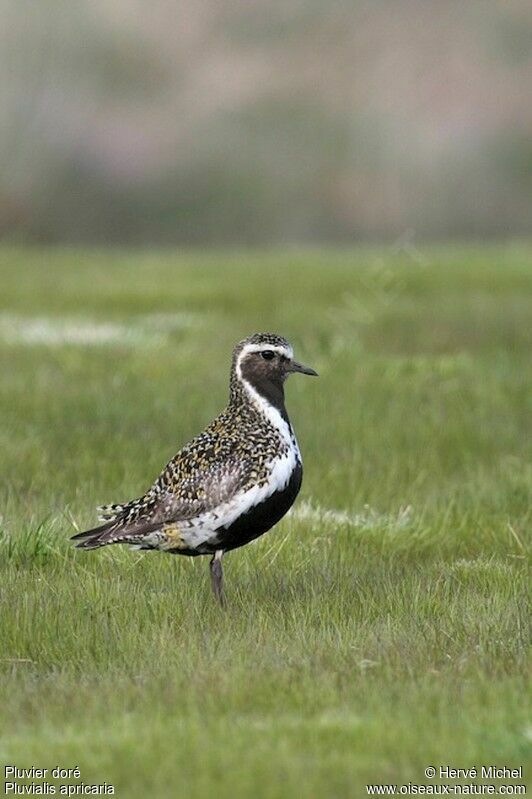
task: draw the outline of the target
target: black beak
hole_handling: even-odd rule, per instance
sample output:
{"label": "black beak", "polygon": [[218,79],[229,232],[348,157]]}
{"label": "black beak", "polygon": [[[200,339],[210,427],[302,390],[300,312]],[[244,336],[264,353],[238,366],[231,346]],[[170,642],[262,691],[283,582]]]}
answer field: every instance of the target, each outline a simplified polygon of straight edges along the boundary
{"label": "black beak", "polygon": [[290,373],[299,373],[312,376],[318,376],[318,373],[313,369],[309,367],[303,365],[293,360],[290,360],[286,367],[286,371]]}

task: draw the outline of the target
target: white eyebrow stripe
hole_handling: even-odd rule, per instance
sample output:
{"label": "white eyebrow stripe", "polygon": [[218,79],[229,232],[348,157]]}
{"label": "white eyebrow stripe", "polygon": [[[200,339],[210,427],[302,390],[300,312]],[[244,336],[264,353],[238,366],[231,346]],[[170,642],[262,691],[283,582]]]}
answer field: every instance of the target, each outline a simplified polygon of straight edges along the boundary
{"label": "white eyebrow stripe", "polygon": [[293,358],[293,351],[291,347],[276,345],[271,345],[265,342],[262,344],[248,344],[244,346],[238,358],[238,363],[240,363],[243,357],[248,354],[269,350],[276,352],[288,358]]}

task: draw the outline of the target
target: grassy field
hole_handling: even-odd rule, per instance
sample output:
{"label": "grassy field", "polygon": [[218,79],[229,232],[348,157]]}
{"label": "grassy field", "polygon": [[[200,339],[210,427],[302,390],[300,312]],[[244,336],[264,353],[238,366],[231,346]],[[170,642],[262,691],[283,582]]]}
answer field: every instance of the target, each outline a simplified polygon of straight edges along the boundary
{"label": "grassy field", "polygon": [[[4,249],[0,254],[0,441],[1,445],[0,636],[0,762],[21,767],[79,767],[84,783],[114,783],[117,797],[317,798],[365,796],[365,783],[422,782],[425,766],[526,765],[532,741],[528,663],[527,559],[531,518],[532,248],[515,246],[483,248],[244,254],[136,253]],[[256,543],[228,555],[225,563],[229,609],[221,613],[210,595],[207,560],[138,553],[116,547],[87,554],[73,549],[67,538],[95,521],[94,505],[139,496],[181,444],[198,431],[225,405],[230,352],[235,341],[256,330],[272,330],[290,337],[301,360],[319,370],[320,380],[293,377],[287,386],[288,408],[299,438],[306,469],[302,492],[292,514]]]}

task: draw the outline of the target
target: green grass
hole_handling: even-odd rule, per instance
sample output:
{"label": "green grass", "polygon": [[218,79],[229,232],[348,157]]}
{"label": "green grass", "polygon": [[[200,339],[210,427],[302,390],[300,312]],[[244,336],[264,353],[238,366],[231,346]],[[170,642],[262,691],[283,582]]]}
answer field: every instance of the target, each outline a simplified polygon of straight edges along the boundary
{"label": "green grass", "polygon": [[[4,249],[0,254],[0,419],[1,470],[0,611],[0,761],[22,767],[80,767],[85,783],[113,782],[120,797],[363,797],[366,782],[423,782],[424,766],[523,765],[529,755],[532,730],[527,674],[529,631],[527,558],[531,517],[532,248],[515,245],[489,248],[426,248],[421,259],[387,250],[246,254],[136,253]],[[297,511],[261,540],[226,557],[228,609],[224,615],[211,599],[206,560],[137,553],[115,547],[93,553],[73,550],[68,535],[95,521],[94,505],[138,496],[182,443],[202,428],[225,404],[230,349],[240,337],[264,328],[288,335],[301,359],[319,369],[319,381],[294,376],[287,386],[288,404],[305,460],[305,477]],[[40,343],[24,338],[36,318],[55,332],[81,325],[116,325],[107,344]]]}

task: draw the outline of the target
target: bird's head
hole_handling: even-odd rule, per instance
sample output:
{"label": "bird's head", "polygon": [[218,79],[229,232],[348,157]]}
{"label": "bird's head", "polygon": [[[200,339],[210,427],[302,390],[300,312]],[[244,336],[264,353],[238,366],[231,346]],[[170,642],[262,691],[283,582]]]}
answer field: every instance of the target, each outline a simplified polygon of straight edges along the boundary
{"label": "bird's head", "polygon": [[255,333],[237,344],[233,352],[232,379],[240,382],[246,388],[250,388],[256,392],[264,399],[276,407],[284,407],[284,382],[289,375],[295,373],[317,376],[317,372],[313,369],[303,365],[294,359],[292,347],[286,339],[278,335],[269,333]]}

